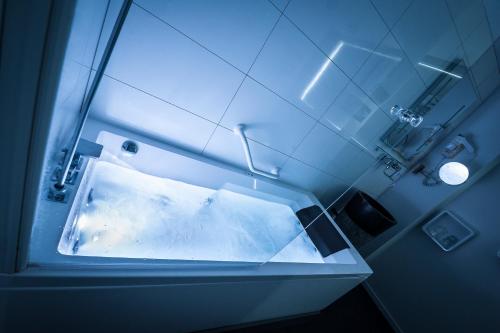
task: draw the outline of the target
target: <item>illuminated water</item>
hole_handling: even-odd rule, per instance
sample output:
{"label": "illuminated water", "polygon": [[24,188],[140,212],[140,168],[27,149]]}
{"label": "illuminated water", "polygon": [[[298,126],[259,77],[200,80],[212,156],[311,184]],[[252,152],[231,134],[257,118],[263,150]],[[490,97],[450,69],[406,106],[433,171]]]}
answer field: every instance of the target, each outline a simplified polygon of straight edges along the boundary
{"label": "illuminated water", "polygon": [[268,261],[293,240],[291,244],[273,260],[278,261],[301,262],[323,262],[322,258],[308,237],[291,208],[286,205],[249,196],[223,189],[214,190],[168,179],[155,177],[105,162],[98,162],[93,172],[92,189],[87,199],[81,205],[76,224],[69,240],[65,240],[68,254],[88,256],[140,258],[261,262]]}

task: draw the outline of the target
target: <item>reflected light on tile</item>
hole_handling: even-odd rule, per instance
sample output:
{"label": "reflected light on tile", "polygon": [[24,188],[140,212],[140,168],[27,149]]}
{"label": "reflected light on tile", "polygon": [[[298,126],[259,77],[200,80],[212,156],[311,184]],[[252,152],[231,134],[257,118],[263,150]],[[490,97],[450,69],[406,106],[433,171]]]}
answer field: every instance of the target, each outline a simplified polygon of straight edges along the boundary
{"label": "reflected light on tile", "polygon": [[304,100],[307,96],[311,90],[317,83],[323,74],[330,65],[333,60],[338,54],[344,45],[344,41],[339,41],[329,56],[325,61],[319,70],[314,77],[309,83],[304,90],[301,96],[301,100],[304,101]]}
{"label": "reflected light on tile", "polygon": [[392,60],[396,62],[400,62],[402,59],[401,57],[389,55],[381,52],[372,50],[368,48],[345,42],[344,45],[347,46],[364,51],[365,51],[371,54],[378,55],[378,56]]}
{"label": "reflected light on tile", "polygon": [[342,131],[342,128],[340,127],[331,120],[329,119],[327,119],[325,120],[339,131]]}
{"label": "reflected light on tile", "polygon": [[446,71],[436,67],[420,62],[418,62],[418,65],[434,70],[451,76],[456,78],[460,79],[464,78],[462,76],[455,74],[451,72]]}
{"label": "reflected light on tile", "polygon": [[366,151],[370,151],[370,149],[359,141],[354,137],[351,137],[352,142],[353,141],[361,147]]}

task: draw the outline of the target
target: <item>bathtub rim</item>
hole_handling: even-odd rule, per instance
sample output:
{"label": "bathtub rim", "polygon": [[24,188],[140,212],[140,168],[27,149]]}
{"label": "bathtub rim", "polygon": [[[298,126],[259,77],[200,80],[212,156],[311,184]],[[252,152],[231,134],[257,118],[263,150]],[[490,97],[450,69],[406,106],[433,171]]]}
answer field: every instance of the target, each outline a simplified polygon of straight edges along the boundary
{"label": "bathtub rim", "polygon": [[[30,240],[27,269],[41,269],[47,271],[84,272],[90,270],[119,276],[122,269],[139,273],[144,272],[151,276],[201,276],[240,276],[253,275],[272,276],[331,275],[370,275],[372,271],[351,243],[328,214],[327,216],[349,245],[349,250],[356,263],[309,263],[275,262],[269,261],[262,263],[207,261],[123,258],[107,257],[73,256],[60,254],[56,249],[76,198],[83,191],[79,190],[72,193],[66,205],[45,200],[39,205],[41,209],[33,225],[34,231]],[[193,154],[165,144],[113,126],[108,125],[101,129],[107,131],[114,130],[112,134],[136,140],[148,145],[206,163],[222,169],[248,177],[247,173],[237,168]],[[324,210],[323,206],[313,194],[289,185],[281,183],[272,185],[282,187],[305,196],[311,203],[316,204]],[[49,217],[59,223],[54,225],[40,227],[40,221]],[[81,189],[82,174],[77,181],[75,188]],[[262,182],[269,183],[274,181],[255,175]],[[51,237],[44,238],[39,236],[51,234]],[[87,166],[87,161],[82,167],[83,171]],[[92,139],[92,135],[87,135],[87,139]],[[38,230],[38,238],[36,230],[37,228],[46,230]],[[34,237],[39,239],[33,243]]]}

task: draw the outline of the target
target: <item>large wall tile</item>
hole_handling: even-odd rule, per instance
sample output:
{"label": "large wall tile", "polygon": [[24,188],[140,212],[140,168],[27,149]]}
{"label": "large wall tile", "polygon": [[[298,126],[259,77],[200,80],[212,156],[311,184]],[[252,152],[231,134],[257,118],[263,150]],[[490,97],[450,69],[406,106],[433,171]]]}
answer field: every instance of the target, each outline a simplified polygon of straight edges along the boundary
{"label": "large wall tile", "polygon": [[404,12],[409,6],[413,0],[372,0],[372,2],[388,26],[392,28]]}
{"label": "large wall tile", "polygon": [[367,170],[373,166],[376,162],[372,155],[369,154],[363,150],[353,145],[346,145],[339,153],[339,157],[330,161],[326,171],[330,174],[342,180],[348,184],[352,184],[356,182],[358,178],[362,176]]}
{"label": "large wall tile", "polygon": [[328,0],[292,0],[284,13],[295,23],[337,64],[342,68],[347,75],[352,77],[388,31],[386,26],[371,3],[366,0],[338,0],[334,1]]}
{"label": "large wall tile", "polygon": [[483,2],[486,9],[487,14],[493,36],[493,40],[495,40],[500,37],[500,1],[496,0],[484,0]]}
{"label": "large wall tile", "polygon": [[270,0],[279,10],[283,11],[286,7],[290,1],[291,0]]}
{"label": "large wall tile", "polygon": [[[203,154],[211,158],[248,170],[247,164],[241,142],[239,137],[229,130],[219,126],[215,131],[205,149]],[[254,164],[255,167],[266,172],[270,172],[273,168],[282,166],[288,158],[287,156],[254,141],[249,140],[249,146]]]}
{"label": "large wall tile", "polygon": [[304,140],[293,155],[297,159],[316,168],[327,172],[329,166],[332,160],[340,158],[339,154],[345,145],[350,145],[346,140],[320,123],[317,124]]}
{"label": "large wall tile", "polygon": [[376,112],[378,109],[377,105],[360,89],[355,85],[351,83],[338,97],[322,118],[321,121],[324,125],[346,137],[350,137],[357,133],[362,126],[372,113]]}
{"label": "large wall tile", "polygon": [[362,124],[357,132],[351,135],[351,139],[358,145],[364,149],[374,154],[376,153],[376,149],[377,145],[380,145],[380,139],[383,135],[391,126],[396,120],[393,119],[381,110],[379,109],[371,114]]}
{"label": "large wall tile", "polygon": [[250,78],[247,78],[238,92],[222,120],[220,124],[229,129],[231,129],[238,124],[245,124],[246,128],[245,132],[248,137],[282,152],[290,154],[296,149],[298,145],[315,124],[315,120],[305,113],[268,90],[261,85]]}
{"label": "large wall tile", "polygon": [[461,38],[464,39],[468,38],[471,34],[482,22],[486,21],[486,13],[482,4],[482,0],[446,0],[449,10],[454,21],[458,32]]}
{"label": "large wall tile", "polygon": [[240,1],[228,0],[137,0],[136,3],[220,56],[245,72],[249,69],[280,14],[272,4],[265,0]]}
{"label": "large wall tile", "polygon": [[384,112],[389,113],[391,107],[396,104],[409,107],[415,100],[425,90],[425,86],[412,64],[401,49],[391,34],[389,34],[364,64],[354,78],[354,80],[371,98]]}
{"label": "large wall tile", "polygon": [[395,26],[392,31],[395,37],[399,42],[427,85],[431,83],[441,73],[428,67],[421,65],[421,63],[442,69],[446,68],[449,63],[457,57],[461,58],[460,49],[460,41],[447,6],[444,0],[421,0],[414,1]]}
{"label": "large wall tile", "polygon": [[345,87],[348,81],[347,77],[326,57],[291,23],[286,18],[282,18],[279,22],[250,72],[251,76],[300,108],[315,118],[319,118],[341,90]]}
{"label": "large wall tile", "polygon": [[494,48],[490,47],[473,65],[471,69],[472,74],[477,85],[479,85],[488,78],[492,74],[499,71],[498,63],[495,52]]}
{"label": "large wall tile", "polygon": [[476,29],[472,31],[468,38],[463,40],[463,45],[466,57],[467,64],[469,67],[474,65],[478,60],[487,50],[492,44],[492,41],[490,33],[489,26],[487,21],[483,21]]}
{"label": "large wall tile", "polygon": [[111,76],[181,107],[189,110],[209,120],[218,121],[235,93],[243,78],[243,74],[230,65],[220,59],[139,7],[132,5],[108,65],[106,73]]}
{"label": "large wall tile", "polygon": [[295,159],[290,158],[283,167],[280,173],[280,179],[290,184],[314,193],[318,197],[327,191],[341,191],[346,189],[348,186],[338,179],[303,163]]}
{"label": "large wall tile", "polygon": [[108,77],[104,76],[91,106],[91,112],[92,116],[105,120],[117,125],[132,129],[142,134],[194,152],[201,152],[213,131],[217,125],[200,117],[178,108],[138,90]]}

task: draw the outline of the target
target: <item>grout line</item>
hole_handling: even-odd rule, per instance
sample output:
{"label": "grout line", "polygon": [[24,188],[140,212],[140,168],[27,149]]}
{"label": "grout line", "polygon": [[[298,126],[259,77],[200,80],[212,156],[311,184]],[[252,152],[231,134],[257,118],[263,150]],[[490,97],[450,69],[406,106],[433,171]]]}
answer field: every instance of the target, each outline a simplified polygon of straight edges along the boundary
{"label": "grout line", "polygon": [[267,90],[282,100],[287,103],[292,107],[302,112],[308,117],[316,121],[317,119],[313,116],[307,112],[303,110],[299,107],[294,104],[294,103],[283,97],[273,90],[254,78],[253,76],[249,75],[247,77],[254,81],[265,89]]}
{"label": "grout line", "polygon": [[[362,90],[373,103],[378,106],[364,91],[352,81],[351,77],[349,76],[332,61],[299,27],[284,14],[285,9],[287,8],[290,2],[289,1],[276,21],[253,62],[252,63],[247,73],[245,73],[229,62],[209,49],[192,38],[141,6],[135,3],[134,4],[160,21],[173,29],[223,61],[236,69],[245,75],[243,79],[218,122],[216,123],[182,107],[153,95],[141,89],[132,86],[122,81],[116,80],[169,104],[199,117],[217,125],[210,136],[202,151],[202,155],[205,151],[216,130],[233,101],[245,80],[248,77],[253,80],[272,93],[281,99],[302,112],[307,116],[319,123],[319,119],[314,118],[311,114],[303,110],[287,99],[283,97],[250,75],[249,72],[256,62],[258,57],[261,53],[280,20],[284,17],[291,23],[328,59],[347,77],[349,81],[356,85],[361,90]],[[346,88],[350,84],[346,84],[342,90],[337,95],[334,100],[335,101]],[[333,103],[333,102],[325,109],[322,117]],[[345,137],[340,134],[347,142],[351,139]],[[338,135],[339,134],[327,127],[331,131]],[[304,137],[302,141],[306,138]]]}
{"label": "grout line", "polygon": [[414,64],[406,51],[402,46],[400,42],[394,33],[394,27],[398,24],[409,9],[413,4],[415,0],[410,1],[408,5],[402,12],[392,26],[389,26],[389,25],[383,17],[377,7],[373,4],[373,0],[370,0],[370,2],[378,14],[382,21],[386,26],[389,30],[389,32],[406,58],[408,60],[417,76],[421,81],[423,85],[427,88],[428,86],[424,79],[421,75],[417,68]]}
{"label": "grout line", "polygon": [[[460,42],[459,47],[463,53],[463,59],[466,73],[468,74],[472,82],[472,86],[475,94],[478,100],[481,100],[481,97],[479,93],[479,84],[476,80],[475,76],[472,71],[472,63],[469,65],[466,63],[471,62],[466,53],[464,44],[464,40],[459,32],[458,27],[449,5],[448,0],[444,0],[444,2],[453,25],[454,30]],[[479,27],[482,23],[477,26]]]}
{"label": "grout line", "polygon": [[270,37],[274,31],[281,18],[283,14],[281,11],[280,14],[264,41],[256,56],[244,76],[240,84],[235,92],[217,123],[217,125],[208,139],[201,153],[203,155],[214,134],[216,130],[219,126],[223,127],[220,124],[231,105],[236,97],[247,77],[249,77],[249,73],[265,46]]}
{"label": "grout line", "polygon": [[[358,86],[356,82],[353,81],[353,77],[352,77],[345,72],[341,67],[332,60],[330,58],[328,54],[324,52],[322,48],[313,41],[300,27],[285,14],[283,16],[298,30],[321,52],[331,63],[334,66],[348,79],[350,83],[352,83],[362,91],[374,104],[378,106],[378,104],[362,89]],[[326,112],[331,105],[331,103],[324,111],[322,115],[326,114]],[[383,38],[382,38],[377,45],[378,46],[383,40]],[[340,93],[335,97],[337,98],[340,94]],[[373,52],[373,50],[370,54],[370,56]],[[359,66],[358,70],[361,68]],[[349,83],[345,85],[349,85]],[[369,55],[367,58],[368,59]]]}
{"label": "grout line", "polygon": [[197,41],[191,37],[167,22],[150,11],[134,2],[133,3],[133,4],[144,11],[163,23],[183,36],[187,38],[202,48],[218,58],[238,71],[243,74],[245,74],[245,72],[234,65],[216,53]]}
{"label": "grout line", "polygon": [[205,151],[209,143],[214,135],[216,131],[219,126],[220,125],[216,125],[212,132],[208,138],[203,148],[200,153],[201,155],[205,155]]}
{"label": "grout line", "polygon": [[488,12],[484,3],[484,0],[481,0],[481,2],[483,9],[484,14],[488,25],[488,29],[492,43],[491,47],[493,48],[493,52],[495,56],[495,58],[497,62],[497,71],[500,72],[500,54],[497,54],[495,46],[496,42],[500,37],[496,38],[495,40],[494,35],[492,29],[490,20],[488,14]]}
{"label": "grout line", "polygon": [[304,113],[308,116],[314,118],[308,113],[300,108],[290,101],[285,98],[281,96],[273,90],[265,85],[255,78],[248,74],[250,71],[271,35],[275,28],[279,22],[282,16],[284,16],[284,10],[288,7],[289,1],[282,12],[278,9],[280,15],[275,23],[272,28],[265,41],[251,65],[246,73],[225,59],[192,38],[176,28],[157,16],[146,9],[139,5],[134,2],[134,4],[154,17],[163,23],[167,25],[176,31],[192,41],[221,60],[237,70],[241,73],[245,75],[243,80],[247,77],[249,77],[274,94],[283,100],[290,104]]}
{"label": "grout line", "polygon": [[218,122],[219,125],[229,108],[239,91],[244,82],[249,75],[250,72],[252,68],[256,62],[258,58],[268,41],[270,37],[274,31],[281,18],[283,14],[284,13],[281,13],[269,32],[264,41],[257,54],[252,62],[243,79],[241,83],[236,91]]}
{"label": "grout line", "polygon": [[198,118],[202,119],[211,123],[215,125],[217,125],[217,123],[211,120],[189,110],[179,106],[171,102],[165,100],[159,97],[141,89],[131,85],[107,74],[103,75],[115,81],[125,85],[133,89],[143,93],[153,98],[165,103],[174,107],[190,114]]}
{"label": "grout line", "polygon": [[[110,3],[112,2],[108,2],[106,8],[102,21],[101,27],[99,33],[97,40],[90,67],[93,68],[96,60],[99,47],[103,33],[105,24],[109,13]],[[90,89],[91,81],[93,82],[95,78],[92,78],[92,70],[90,70],[86,82],[84,91],[84,95],[80,104],[79,111],[78,113],[80,114],[84,113],[84,106],[85,100]],[[77,63],[80,64],[78,61],[72,60]],[[104,51],[102,57],[104,59]]]}
{"label": "grout line", "polygon": [[[106,74],[106,76],[129,87],[137,90],[154,98],[211,123],[216,125],[205,145],[201,153],[203,155],[207,147],[218,127],[231,130],[220,124],[227,111],[238,93],[247,77],[253,80],[264,88],[295,108],[314,120],[314,124],[293,150],[291,154],[287,154],[260,142],[249,138],[250,141],[254,142],[283,155],[288,157],[283,164],[283,166],[291,159],[296,160],[322,173],[337,179],[343,183],[346,181],[322,170],[303,161],[294,158],[293,155],[300,146],[318,124],[324,127],[329,131],[338,136],[351,146],[358,149],[363,152],[368,153],[361,147],[359,147],[351,142],[351,137],[346,137],[340,133],[338,133],[321,123],[320,119],[325,115],[328,110],[351,83],[359,89],[380,109],[382,108],[360,87],[354,82],[352,78],[348,75],[334,62],[333,62],[324,51],[290,19],[284,13],[290,2],[286,4],[283,10],[278,9],[275,4],[268,0],[280,13],[278,18],[272,28],[251,65],[246,73],[241,70],[211,50],[148,10],[134,2],[134,5],[151,15],[155,18],[223,61],[245,75],[218,122],[212,121],[193,112],[129,84]],[[262,83],[249,74],[282,17],[284,17],[293,25],[339,70],[347,77],[349,81],[335,97],[333,101],[325,109],[321,116],[317,119],[307,112]],[[389,32],[380,40],[375,49],[382,43]],[[357,73],[372,54],[370,54],[357,71]]]}
{"label": "grout line", "polygon": [[279,11],[283,13],[286,9],[291,1],[292,0],[287,0],[287,2],[284,7],[282,11],[272,0],[268,0],[269,3],[273,6]]}
{"label": "grout line", "polygon": [[225,109],[223,113],[216,124],[217,125],[210,136],[205,144],[203,149],[201,153],[203,155],[208,145],[220,124],[227,111],[232,103],[236,97],[237,94],[241,88],[243,84],[246,79],[247,75],[245,75],[236,90]]}

